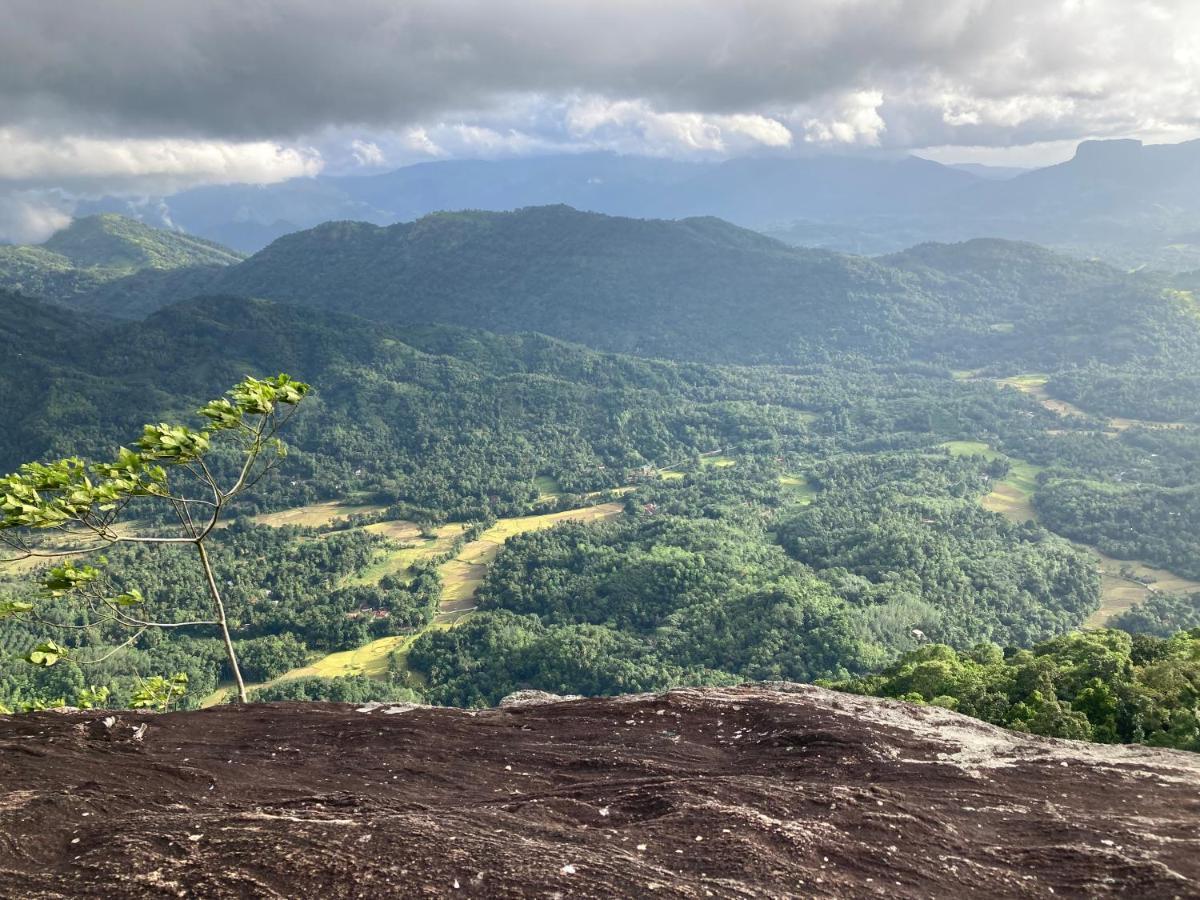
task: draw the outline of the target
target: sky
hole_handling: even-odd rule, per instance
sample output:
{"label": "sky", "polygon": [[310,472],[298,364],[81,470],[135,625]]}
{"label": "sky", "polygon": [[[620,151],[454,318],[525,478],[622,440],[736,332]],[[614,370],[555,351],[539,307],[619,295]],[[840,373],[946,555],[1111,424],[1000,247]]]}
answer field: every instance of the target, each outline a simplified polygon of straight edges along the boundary
{"label": "sky", "polygon": [[0,240],[37,240],[69,220],[72,197],[105,195],[154,196],[205,183],[267,183],[324,172],[377,172],[420,161],[599,150],[692,159],[719,159],[748,154],[913,153],[940,161],[1035,166],[1066,160],[1082,138],[1136,137],[1150,143],[1200,138],[1200,3],[1195,0],[336,0],[62,0],[0,0]]}

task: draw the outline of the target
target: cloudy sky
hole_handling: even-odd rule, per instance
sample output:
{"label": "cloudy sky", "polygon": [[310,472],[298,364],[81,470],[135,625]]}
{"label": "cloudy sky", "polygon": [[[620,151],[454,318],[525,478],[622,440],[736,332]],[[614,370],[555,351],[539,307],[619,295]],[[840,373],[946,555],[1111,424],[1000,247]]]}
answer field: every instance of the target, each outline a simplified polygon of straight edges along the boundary
{"label": "cloudy sky", "polygon": [[33,239],[65,219],[72,195],[154,195],[202,183],[261,182],[325,172],[376,171],[425,160],[601,149],[687,158],[719,158],[753,153],[912,152],[939,160],[1027,165],[1061,161],[1081,138],[1130,136],[1157,143],[1200,137],[1200,3],[1195,0],[335,0],[0,0],[0,238]]}

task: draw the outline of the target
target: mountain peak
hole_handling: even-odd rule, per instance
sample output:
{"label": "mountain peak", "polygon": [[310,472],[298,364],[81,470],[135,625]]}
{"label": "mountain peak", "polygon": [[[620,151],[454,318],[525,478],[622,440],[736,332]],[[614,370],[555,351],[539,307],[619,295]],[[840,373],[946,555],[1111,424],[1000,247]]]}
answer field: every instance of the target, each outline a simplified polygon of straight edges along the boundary
{"label": "mountain peak", "polygon": [[1111,140],[1089,140],[1081,142],[1077,147],[1073,160],[1080,161],[1102,160],[1107,161],[1128,159],[1139,154],[1143,147],[1142,141],[1135,139],[1113,139]]}
{"label": "mountain peak", "polygon": [[110,212],[75,219],[70,225],[51,236],[42,247],[69,259],[77,267],[134,270],[144,268],[176,268],[183,265],[214,264],[230,264],[240,261],[241,255],[215,243],[178,232],[152,227],[133,219]]}

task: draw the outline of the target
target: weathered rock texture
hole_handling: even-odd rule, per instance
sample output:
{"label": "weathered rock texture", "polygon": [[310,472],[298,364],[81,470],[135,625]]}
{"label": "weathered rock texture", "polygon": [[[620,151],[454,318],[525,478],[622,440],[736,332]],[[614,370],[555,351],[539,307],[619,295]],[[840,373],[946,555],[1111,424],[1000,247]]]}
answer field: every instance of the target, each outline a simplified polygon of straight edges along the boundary
{"label": "weathered rock texture", "polygon": [[473,712],[435,708],[278,704],[146,717],[123,712],[113,729],[93,724],[106,713],[41,714],[0,719],[0,895],[7,897],[253,897],[529,896],[844,897],[1085,896],[1200,897],[1200,755],[1028,738],[937,709],[842,695],[810,687],[776,685],[542,704]]}

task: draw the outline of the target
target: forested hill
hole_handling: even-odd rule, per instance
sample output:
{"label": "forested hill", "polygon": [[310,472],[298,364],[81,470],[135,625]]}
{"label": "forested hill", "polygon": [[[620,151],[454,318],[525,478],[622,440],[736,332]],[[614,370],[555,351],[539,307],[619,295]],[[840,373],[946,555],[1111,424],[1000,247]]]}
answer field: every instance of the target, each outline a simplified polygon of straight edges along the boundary
{"label": "forested hill", "polygon": [[[775,401],[785,388],[768,373],[749,382],[728,377],[721,370],[611,356],[540,336],[498,336],[430,326],[408,331],[346,315],[242,298],[199,297],[165,308],[142,322],[100,325],[62,307],[0,292],[0,340],[16,351],[0,357],[0,395],[5,397],[6,427],[0,435],[0,471],[10,471],[28,459],[110,451],[137,434],[145,420],[188,419],[198,404],[251,371],[301,372],[321,388],[290,430],[286,481],[263,492],[276,506],[337,498],[359,489],[443,515],[467,516],[485,506],[522,512],[537,496],[534,478],[549,471],[568,493],[599,490],[621,484],[626,468],[685,458],[762,431],[756,420],[794,431],[805,429],[802,413],[752,415],[734,404],[755,399]],[[801,402],[801,391],[793,386],[788,403]]]}
{"label": "forested hill", "polygon": [[[0,287],[57,301],[74,302],[105,312],[109,305],[138,315],[144,307],[132,297],[153,290],[151,307],[198,292],[222,267],[239,262],[243,255],[209,241],[175,231],[155,228],[116,214],[105,214],[79,218],[38,246],[0,246]],[[99,291],[94,300],[78,300]],[[114,282],[123,282],[114,292]]]}
{"label": "forested hill", "polygon": [[[262,297],[347,313],[390,324],[438,323],[503,332],[537,331],[604,350],[667,358],[748,363],[797,363],[850,353],[881,361],[924,359],[966,368],[998,363],[1037,370],[1093,361],[1110,362],[1200,347],[1197,318],[1170,300],[1157,280],[1054,254],[1033,245],[993,240],[921,247],[879,260],[787,246],[717,219],[639,220],[590,214],[560,206],[530,208],[511,213],[471,212],[437,214],[389,227],[342,221],[283,237],[247,261],[219,272],[206,289],[224,294]],[[104,314],[135,317],[152,305],[143,291],[132,305],[98,294],[81,304]],[[167,291],[159,302],[178,299],[179,291]]]}
{"label": "forested hill", "polygon": [[209,264],[227,265],[241,261],[242,255],[213,242],[180,232],[154,228],[129,218],[112,214],[102,214],[77,219],[64,229],[56,233],[41,245],[47,251],[59,254],[81,268],[96,267],[124,269],[157,268],[174,268],[186,265]]}

